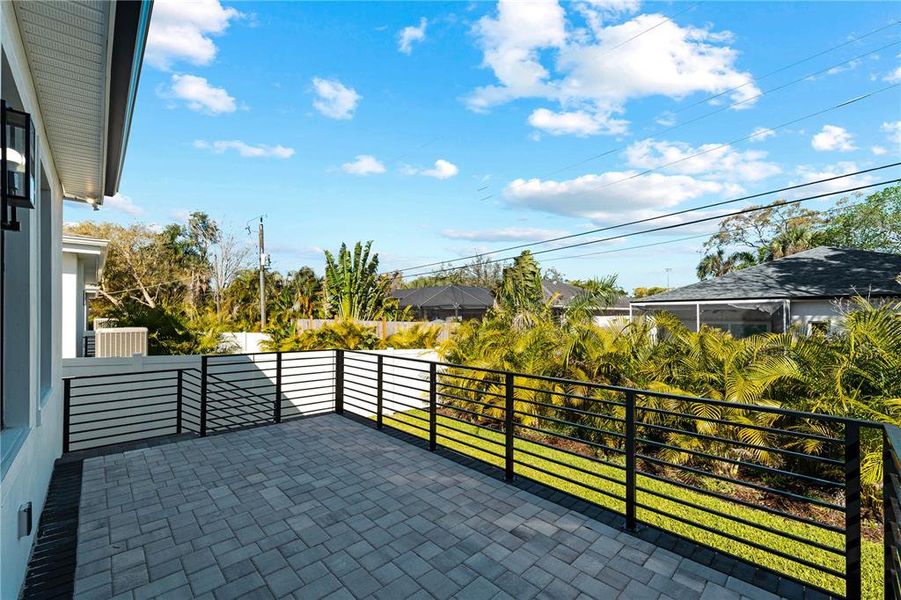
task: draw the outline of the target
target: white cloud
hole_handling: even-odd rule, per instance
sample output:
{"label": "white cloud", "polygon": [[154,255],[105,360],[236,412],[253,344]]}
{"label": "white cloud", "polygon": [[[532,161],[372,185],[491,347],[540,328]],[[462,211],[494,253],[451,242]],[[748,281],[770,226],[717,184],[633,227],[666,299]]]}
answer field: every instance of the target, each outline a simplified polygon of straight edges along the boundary
{"label": "white cloud", "polygon": [[425,41],[426,30],[428,22],[425,17],[421,18],[418,26],[408,26],[402,29],[398,35],[398,50],[403,53],[407,54],[411,54],[414,43]]}
{"label": "white cloud", "polygon": [[901,65],[893,71],[887,74],[883,79],[885,81],[891,83],[896,83],[901,82]]}
{"label": "white cloud", "polygon": [[529,124],[552,135],[576,135],[582,137],[601,133],[612,134],[620,134],[626,132],[628,121],[609,118],[602,118],[596,113],[587,112],[583,110],[565,112],[555,112],[545,108],[539,108],[532,112],[529,118]]}
{"label": "white cloud", "polygon": [[568,235],[568,231],[537,228],[526,228],[508,227],[504,228],[481,230],[467,230],[445,229],[441,231],[441,235],[450,239],[484,242],[536,241]]}
{"label": "white cloud", "polygon": [[442,180],[456,176],[459,172],[459,168],[455,164],[443,159],[439,159],[435,161],[433,168],[422,170],[418,173],[422,175]]}
{"label": "white cloud", "polygon": [[712,143],[694,147],[682,142],[659,141],[651,139],[647,139],[631,144],[625,152],[629,166],[644,169],[657,169],[662,168],[669,173],[700,176],[725,181],[756,181],[779,174],[781,170],[777,164],[764,160],[768,153],[757,150],[739,151],[728,145]]}
{"label": "white cloud", "polygon": [[235,99],[223,88],[212,86],[205,78],[192,75],[173,74],[171,78],[171,85],[163,95],[167,97],[185,101],[187,107],[193,110],[213,115],[234,112],[237,108]]}
{"label": "white cloud", "polygon": [[763,127],[756,127],[751,133],[748,141],[753,142],[761,142],[765,140],[775,136],[776,132],[771,129]]}
{"label": "white cloud", "polygon": [[384,165],[372,155],[357,155],[354,161],[342,164],[341,169],[346,173],[363,176],[373,174],[380,174],[385,173],[386,169]]}
{"label": "white cloud", "polygon": [[[534,114],[532,120],[557,122],[578,115],[581,126],[566,126],[576,135],[619,134],[627,123],[619,118],[629,100],[658,95],[681,98],[697,92],[715,93],[728,92],[733,100],[744,101],[742,108],[749,107],[759,92],[750,74],[735,68],[737,52],[727,45],[730,35],[701,28],[680,26],[659,14],[641,14],[623,23],[605,26],[603,9],[632,10],[636,6],[627,2],[601,3],[597,6],[578,4],[576,8],[589,22],[591,32],[576,28],[567,31],[567,15],[557,2],[529,3],[500,0],[496,17],[482,17],[473,29],[483,54],[483,65],[493,71],[497,83],[475,89],[466,99],[470,110],[481,111],[520,98],[539,98],[557,103],[560,111]],[[627,40],[648,30],[639,43],[626,45]],[[554,72],[549,71],[549,55],[554,57]],[[550,127],[560,134],[568,132],[562,127]]]}
{"label": "white cloud", "polygon": [[103,207],[111,210],[124,213],[133,216],[138,216],[143,214],[144,210],[135,204],[133,200],[128,196],[118,193],[113,196],[104,196]]}
{"label": "white cloud", "polygon": [[216,56],[217,48],[211,37],[225,32],[232,20],[243,16],[237,9],[223,7],[218,0],[155,0],[153,10],[145,57],[148,63],[160,69],[169,69],[172,64],[182,60],[197,66],[210,64]]}
{"label": "white cloud", "polygon": [[875,155],[879,156],[887,154],[887,150],[884,146],[875,145],[871,147],[871,152]]}
{"label": "white cloud", "polygon": [[[796,175],[800,179],[794,183],[805,183],[834,177],[861,170],[855,162],[843,161],[838,163],[817,167],[806,165],[796,167]],[[795,197],[828,193],[847,188],[873,183],[875,179],[872,174],[865,174],[838,179],[798,190],[791,195]]]}
{"label": "white cloud", "polygon": [[518,179],[510,183],[503,192],[506,202],[513,207],[526,208],[565,216],[587,218],[597,222],[607,222],[619,218],[655,214],[660,210],[669,209],[681,203],[708,194],[729,191],[729,186],[719,182],[702,180],[686,175],[669,175],[656,173],[639,176],[637,171],[624,171],[585,175],[564,181],[532,179],[528,180]]}
{"label": "white cloud", "polygon": [[827,124],[823,126],[822,130],[811,138],[811,146],[818,151],[838,151],[845,152],[857,149],[853,142],[853,136],[845,129],[841,127]]}
{"label": "white cloud", "polygon": [[193,146],[198,149],[210,150],[215,153],[220,154],[224,153],[229,150],[235,150],[241,157],[250,158],[268,158],[287,159],[291,157],[295,154],[295,149],[281,145],[271,146],[262,144],[252,145],[240,140],[221,140],[210,142],[202,140],[195,140]]}
{"label": "white cloud", "polygon": [[356,108],[362,97],[356,90],[345,85],[336,79],[326,79],[316,77],[312,81],[317,98],[313,101],[313,106],[323,115],[332,119],[343,120],[351,119]]}
{"label": "white cloud", "polygon": [[[882,122],[881,130],[886,133],[889,140],[891,142],[897,146],[901,146],[901,121],[896,121],[894,122]],[[901,148],[897,149],[901,150]]]}

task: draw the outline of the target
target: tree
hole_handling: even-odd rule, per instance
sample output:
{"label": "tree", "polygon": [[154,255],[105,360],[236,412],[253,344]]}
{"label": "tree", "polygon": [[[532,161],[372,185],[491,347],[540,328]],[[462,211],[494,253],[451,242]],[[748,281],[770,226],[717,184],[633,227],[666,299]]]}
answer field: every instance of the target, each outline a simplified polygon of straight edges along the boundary
{"label": "tree", "polygon": [[325,250],[326,267],[323,285],[323,295],[322,310],[327,318],[333,318],[359,320],[375,320],[390,315],[396,308],[396,303],[390,293],[391,278],[378,273],[379,261],[377,254],[371,254],[372,241],[368,241],[365,245],[357,241],[351,254],[346,245],[342,244],[337,256]]}
{"label": "tree", "polygon": [[697,267],[696,273],[699,279],[704,279],[721,276],[729,272],[750,266],[756,264],[755,256],[749,252],[736,252],[726,256],[723,248],[718,248],[713,252],[708,254],[702,258]]}
{"label": "tree", "polygon": [[651,287],[638,287],[633,289],[632,297],[636,299],[650,296],[665,292],[668,288],[660,286],[653,286]]}
{"label": "tree", "polygon": [[503,270],[501,263],[483,255],[478,255],[469,262],[460,266],[454,266],[450,264],[442,264],[439,268],[437,273],[416,278],[407,282],[401,282],[399,287],[410,288],[452,285],[461,285],[483,287],[492,290],[497,289],[501,282]]}
{"label": "tree", "polygon": [[539,265],[529,250],[525,250],[515,258],[512,265],[504,269],[501,285],[498,292],[498,301],[501,306],[512,313],[539,312],[545,305],[541,271]]}
{"label": "tree", "polygon": [[208,259],[210,282],[216,308],[216,313],[221,321],[223,317],[223,300],[227,290],[239,273],[248,268],[249,262],[250,248],[233,234],[229,232],[223,233],[216,231],[214,238],[210,239],[205,249]]}
{"label": "tree", "polygon": [[829,220],[825,222],[818,234],[818,244],[831,246],[894,253],[901,252],[901,186],[895,185],[872,194],[859,203],[847,198],[839,201]]}

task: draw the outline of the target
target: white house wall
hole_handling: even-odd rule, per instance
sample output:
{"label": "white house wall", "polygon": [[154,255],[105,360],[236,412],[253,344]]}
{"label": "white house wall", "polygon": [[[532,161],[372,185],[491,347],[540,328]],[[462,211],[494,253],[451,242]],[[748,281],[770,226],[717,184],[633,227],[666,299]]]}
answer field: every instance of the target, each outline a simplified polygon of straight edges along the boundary
{"label": "white house wall", "polygon": [[61,319],[62,333],[62,358],[74,358],[78,356],[78,336],[77,332],[79,328],[79,303],[77,299],[79,294],[78,277],[79,262],[75,254],[63,253],[62,258],[62,287],[61,291],[62,297]]}
{"label": "white house wall", "polygon": [[[20,417],[0,434],[0,554],[0,598],[17,598],[23,580],[55,460],[61,453],[62,424],[61,379],[61,334],[59,318],[50,318],[50,347],[41,348],[38,328],[39,302],[52,302],[51,316],[60,314],[60,291],[61,259],[62,191],[50,150],[13,9],[10,2],[0,2],[0,44],[8,60],[14,82],[24,107],[34,118],[40,159],[49,184],[52,210],[50,231],[39,231],[36,211],[31,212],[28,226],[32,232],[28,257],[16,265],[7,264],[7,272],[13,268],[27,269],[30,274],[28,289],[7,288],[17,301],[29,307],[28,316],[16,325],[7,322],[2,338],[20,343],[28,354],[22,370],[14,375],[27,381],[16,394],[25,394],[28,399],[4,395],[4,405],[17,403],[24,406]],[[50,235],[50,290],[39,290],[38,255],[39,239]],[[18,538],[18,507],[27,502],[32,502],[34,525],[31,536]],[[51,353],[51,386],[41,394],[38,374],[39,353]],[[13,90],[0,89],[2,97],[12,97]]]}
{"label": "white house wall", "polygon": [[802,332],[807,333],[811,323],[820,322],[828,322],[831,328],[837,324],[840,316],[840,310],[836,300],[792,300],[790,309],[791,325],[800,327]]}

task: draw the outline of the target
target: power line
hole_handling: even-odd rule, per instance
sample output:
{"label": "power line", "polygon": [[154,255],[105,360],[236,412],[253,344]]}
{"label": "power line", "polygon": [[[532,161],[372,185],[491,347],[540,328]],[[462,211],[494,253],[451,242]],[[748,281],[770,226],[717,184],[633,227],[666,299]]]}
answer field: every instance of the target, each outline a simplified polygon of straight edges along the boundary
{"label": "power line", "polygon": [[[598,243],[661,231],[669,230],[728,217],[755,212],[772,208],[768,206],[754,206],[736,211],[659,227],[592,240],[537,251],[532,253],[535,256],[577,247],[585,246]],[[788,206],[811,200],[848,193],[899,182],[901,177],[889,180],[815,195],[783,202],[779,206]],[[408,274],[407,277],[419,277],[467,268],[469,265],[461,265],[437,270]],[[505,257],[485,261],[481,264],[489,264],[511,260],[516,257]],[[396,271],[397,274],[404,271]]]}
{"label": "power line", "polygon": [[901,166],[901,161],[871,168],[843,174],[799,184],[789,186],[698,206],[664,214],[626,222],[585,231],[516,245],[454,259],[423,264],[403,269],[398,272],[408,271],[467,260],[490,255],[563,240],[575,238],[629,226],[636,225],[693,212],[758,198],[769,195],[790,191],[849,177],[860,175],[898,166]]}
{"label": "power line", "polygon": [[[865,53],[802,76],[792,81],[764,91],[756,95],[704,114],[684,122],[670,126],[656,132],[655,135],[662,135],[757,99],[765,95],[782,90],[822,74],[838,67],[848,64],[897,44],[901,42],[895,41]],[[782,71],[837,49],[894,26],[901,24],[901,21],[896,21],[871,31],[850,41],[840,44],[770,72],[758,78],[758,82]],[[628,147],[628,144],[624,144],[564,166],[540,176],[541,178],[550,177],[615,153]],[[671,113],[678,114],[692,107],[719,97],[747,86],[752,82],[748,82],[709,96]],[[480,202],[491,198],[496,194],[492,193],[479,198]],[[477,191],[482,191],[487,188],[481,188]]]}

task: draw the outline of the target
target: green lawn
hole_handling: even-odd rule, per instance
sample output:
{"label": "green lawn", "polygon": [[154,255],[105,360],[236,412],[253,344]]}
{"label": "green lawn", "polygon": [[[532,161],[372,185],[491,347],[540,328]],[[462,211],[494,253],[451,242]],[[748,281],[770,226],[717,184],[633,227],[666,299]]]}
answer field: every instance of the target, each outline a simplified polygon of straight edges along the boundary
{"label": "green lawn", "polygon": [[[517,460],[516,473],[621,513],[625,512],[623,502],[590,488],[596,488],[618,496],[623,496],[624,470],[525,440],[516,439]],[[761,545],[779,549],[784,553],[842,572],[844,568],[844,557],[769,532],[665,499],[639,489],[636,495],[637,502],[656,508],[665,514],[703,524],[715,530],[753,541]],[[639,507],[637,511],[638,519],[704,544],[839,594],[844,592],[844,580],[790,560]],[[843,536],[809,525],[661,482],[639,475],[637,485],[662,495],[679,499],[838,549],[843,549]],[[488,452],[504,453],[504,437],[501,433],[438,415],[438,445],[504,468],[504,459]],[[863,541],[864,598],[877,599],[883,597],[882,582],[883,549],[880,543]],[[411,410],[385,419],[385,424],[423,438],[429,437],[427,432],[416,427],[427,427],[428,412]],[[554,472],[550,475],[536,469]]]}

